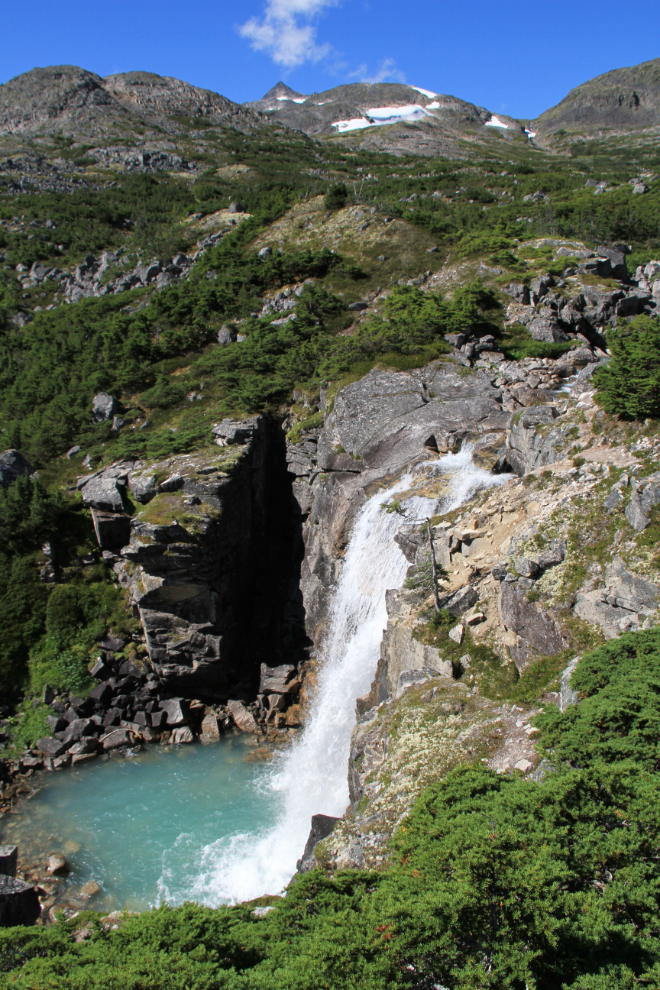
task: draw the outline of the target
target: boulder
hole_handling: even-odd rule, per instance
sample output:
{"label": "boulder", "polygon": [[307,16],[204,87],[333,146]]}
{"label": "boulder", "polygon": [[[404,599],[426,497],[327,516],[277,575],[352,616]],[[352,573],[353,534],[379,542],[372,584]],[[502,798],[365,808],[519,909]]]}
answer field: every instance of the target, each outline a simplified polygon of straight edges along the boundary
{"label": "boulder", "polygon": [[112,419],[119,410],[120,404],[112,395],[102,392],[94,396],[92,406],[92,414],[95,421],[100,422]]}
{"label": "boulder", "polygon": [[278,693],[283,695],[297,692],[299,686],[299,682],[295,666],[286,664],[273,668],[267,666],[263,662],[261,665],[261,674],[259,690],[260,694]]}
{"label": "boulder", "polygon": [[626,279],[628,275],[626,260],[626,251],[625,246],[619,245],[612,247],[608,247],[601,245],[596,248],[596,253],[599,258],[610,260],[611,270],[611,277],[618,279]]}
{"label": "boulder", "polygon": [[623,502],[623,496],[619,488],[614,487],[607,497],[603,500],[603,505],[609,514]]}
{"label": "boulder", "polygon": [[271,246],[266,246],[258,251],[258,257],[265,260],[271,257],[273,252]]}
{"label": "boulder", "polygon": [[560,680],[560,690],[558,708],[563,713],[570,706],[578,704],[579,698],[578,692],[574,690],[570,687],[570,679],[578,664],[580,658],[574,658],[562,672]]}
{"label": "boulder", "polygon": [[225,346],[236,342],[236,334],[227,328],[224,324],[219,331],[217,337],[217,343],[222,346]]}
{"label": "boulder", "polygon": [[626,518],[632,527],[638,532],[642,532],[649,526],[651,521],[644,511],[640,496],[637,492],[633,492],[631,499],[625,510],[625,514]]}
{"label": "boulder", "polygon": [[133,734],[121,727],[113,730],[102,736],[99,741],[105,750],[110,750],[122,747],[133,745]]}
{"label": "boulder", "polygon": [[194,742],[194,737],[190,728],[186,726],[182,726],[173,730],[169,742],[172,744],[188,744]]}
{"label": "boulder", "polygon": [[565,557],[566,549],[563,541],[553,540],[547,549],[541,552],[537,557],[537,562],[539,567],[544,570],[562,563]]}
{"label": "boulder", "polygon": [[440,601],[440,606],[456,617],[465,612],[478,601],[479,596],[476,590],[468,584]]}
{"label": "boulder", "polygon": [[157,491],[159,494],[177,491],[183,488],[185,481],[184,477],[177,472],[166,479],[160,484],[158,486]]}
{"label": "boulder", "polygon": [[37,892],[31,885],[19,879],[10,876],[0,875],[0,926],[7,927],[34,925],[40,916],[41,908]]}
{"label": "boulder", "polygon": [[523,650],[515,654],[512,650],[517,666],[523,667],[529,656],[528,649],[538,654],[549,656],[561,652],[566,646],[566,641],[557,623],[534,603],[530,602],[523,590],[518,588],[517,583],[505,581],[500,585],[499,607],[500,615],[505,627],[518,635],[523,645]]}
{"label": "boulder", "polygon": [[226,419],[212,427],[212,433],[219,439],[228,445],[239,444],[247,444],[252,438],[258,426],[258,420],[255,418],[249,420],[241,421]]}
{"label": "boulder", "polygon": [[123,511],[123,503],[122,496],[117,486],[116,479],[99,477],[90,479],[82,488],[82,495],[84,503],[89,507],[106,512],[119,513]]}
{"label": "boulder", "polygon": [[235,725],[242,731],[250,733],[259,733],[259,727],[253,715],[240,700],[229,700],[227,706],[232,716]]}
{"label": "boulder", "polygon": [[536,317],[527,324],[527,329],[533,339],[538,341],[557,342],[565,342],[570,339],[556,321],[540,317]]}
{"label": "boulder", "polygon": [[48,857],[47,864],[47,872],[54,875],[65,874],[69,872],[69,866],[64,855],[59,853],[53,853]]}
{"label": "boulder", "polygon": [[92,676],[102,681],[106,680],[112,676],[112,672],[101,657],[98,657],[90,672]]}
{"label": "boulder", "polygon": [[69,755],[73,757],[75,762],[75,757],[82,755],[95,754],[98,748],[98,741],[94,736],[84,738],[70,746],[68,750]]}
{"label": "boulder", "polygon": [[448,631],[449,638],[459,645],[461,644],[463,639],[464,633],[464,625],[460,623]]}
{"label": "boulder", "polygon": [[514,562],[515,569],[519,576],[527,578],[534,578],[540,571],[540,567],[536,560],[523,557],[518,557]]}
{"label": "boulder", "polygon": [[578,274],[595,275],[604,278],[612,277],[612,266],[609,259],[594,258],[583,261],[578,264]]}
{"label": "boulder", "polygon": [[521,283],[512,283],[504,289],[505,292],[524,305],[529,305],[530,301],[530,292],[528,287]]}
{"label": "boulder", "polygon": [[84,736],[90,736],[94,734],[96,728],[94,723],[89,719],[84,718],[82,719],[76,719],[69,723],[68,727],[65,731],[62,740],[64,744],[68,745],[79,740]]}
{"label": "boulder", "polygon": [[220,737],[220,728],[217,715],[212,711],[206,714],[201,724],[201,738],[203,741],[218,740]]}
{"label": "boulder", "polygon": [[128,485],[135,499],[142,504],[148,503],[157,493],[156,479],[154,474],[144,473],[135,474],[131,473],[129,476]]}
{"label": "boulder", "polygon": [[24,456],[17,449],[9,449],[0,454],[0,485],[5,488],[19,477],[25,474],[32,474],[34,469]]}
{"label": "boulder", "polygon": [[119,637],[113,636],[108,636],[98,642],[99,647],[103,650],[110,653],[116,653],[122,651],[125,645],[126,645],[124,640]]}
{"label": "boulder", "polygon": [[0,848],[0,875],[12,877],[16,876],[18,852],[18,847],[15,845],[2,845]]}
{"label": "boulder", "polygon": [[44,737],[37,740],[36,747],[46,756],[53,758],[61,756],[67,750],[67,745],[60,740],[49,737]]}
{"label": "boulder", "polygon": [[178,727],[186,723],[188,714],[188,707],[185,701],[180,698],[174,698],[160,702],[160,707],[166,714],[168,728]]}
{"label": "boulder", "polygon": [[316,860],[314,854],[314,849],[320,842],[331,834],[340,818],[320,814],[312,816],[310,832],[301,859],[296,862],[297,869],[299,873],[304,873],[308,872],[316,867]]}

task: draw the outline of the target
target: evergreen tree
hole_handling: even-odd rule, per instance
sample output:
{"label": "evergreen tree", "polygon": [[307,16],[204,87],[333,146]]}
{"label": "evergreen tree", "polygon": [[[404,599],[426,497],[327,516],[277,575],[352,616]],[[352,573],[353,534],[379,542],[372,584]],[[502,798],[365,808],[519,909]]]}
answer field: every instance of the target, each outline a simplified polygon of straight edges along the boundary
{"label": "evergreen tree", "polygon": [[634,419],[660,418],[660,320],[641,315],[626,326],[610,332],[607,339],[612,358],[608,365],[597,370],[593,376],[598,389],[597,401],[607,412]]}

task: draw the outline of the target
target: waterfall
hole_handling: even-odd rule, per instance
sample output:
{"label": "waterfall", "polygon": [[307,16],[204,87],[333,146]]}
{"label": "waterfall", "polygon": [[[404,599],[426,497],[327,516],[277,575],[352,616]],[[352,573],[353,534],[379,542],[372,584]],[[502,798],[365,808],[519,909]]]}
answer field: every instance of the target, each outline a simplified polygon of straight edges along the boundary
{"label": "waterfall", "polygon": [[[348,803],[347,771],[351,732],[355,722],[355,700],[369,690],[379,657],[380,644],[387,621],[385,590],[401,586],[409,563],[392,538],[405,521],[398,512],[385,512],[383,505],[402,494],[402,509],[407,520],[417,520],[433,513],[438,501],[410,493],[413,479],[409,475],[367,500],[357,517],[331,607],[329,631],[323,653],[315,699],[300,737],[277,761],[267,783],[278,809],[276,825],[261,834],[240,834],[214,843],[203,849],[201,868],[187,897],[211,905],[245,900],[282,890],[293,874],[308,836],[312,814],[342,816]],[[504,481],[474,466],[469,448],[420,466],[427,474],[441,472],[449,475],[449,490],[442,500],[443,511],[449,511],[469,498],[478,489]]]}

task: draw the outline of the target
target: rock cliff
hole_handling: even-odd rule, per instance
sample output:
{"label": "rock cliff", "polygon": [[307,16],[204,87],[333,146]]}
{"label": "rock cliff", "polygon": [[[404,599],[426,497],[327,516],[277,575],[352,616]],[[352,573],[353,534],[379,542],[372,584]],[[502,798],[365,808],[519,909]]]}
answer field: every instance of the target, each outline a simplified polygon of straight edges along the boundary
{"label": "rock cliff", "polygon": [[295,638],[296,615],[294,557],[296,523],[289,510],[289,491],[284,467],[283,438],[276,424],[262,417],[242,422],[224,421],[213,428],[220,447],[159,462],[125,461],[80,479],[79,488],[92,513],[98,540],[141,621],[151,665],[169,692],[224,701],[241,693],[245,698],[256,696],[262,661],[276,667],[280,656],[271,645],[271,638],[280,644]]}
{"label": "rock cliff", "polygon": [[496,433],[503,441],[511,417],[501,404],[502,395],[479,370],[471,371],[449,360],[409,372],[373,371],[359,381],[340,390],[322,429],[303,431],[300,443],[288,445],[287,458],[289,472],[294,476],[293,493],[298,511],[304,519],[305,555],[302,566],[301,583],[308,633],[318,644],[325,620],[329,593],[338,576],[354,517],[371,488],[444,450],[455,449],[460,443]]}

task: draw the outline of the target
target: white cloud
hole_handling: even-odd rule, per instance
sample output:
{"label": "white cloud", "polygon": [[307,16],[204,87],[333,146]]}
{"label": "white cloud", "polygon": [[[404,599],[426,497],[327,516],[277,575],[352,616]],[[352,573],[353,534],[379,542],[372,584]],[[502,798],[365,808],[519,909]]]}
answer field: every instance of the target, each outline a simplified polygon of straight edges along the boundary
{"label": "white cloud", "polygon": [[371,76],[367,75],[368,71],[366,63],[361,64],[354,72],[350,73],[350,77],[354,78],[358,78],[360,82],[374,84],[386,81],[391,81],[405,83],[406,81],[404,73],[396,68],[395,60],[391,58],[385,58],[381,63],[375,74]]}
{"label": "white cloud", "polygon": [[307,61],[316,62],[330,53],[332,47],[328,44],[317,44],[316,35],[316,28],[310,21],[328,7],[336,5],[340,0],[267,0],[263,18],[253,17],[237,29],[242,37],[249,39],[254,50],[268,53],[277,64],[290,68],[300,65]]}

